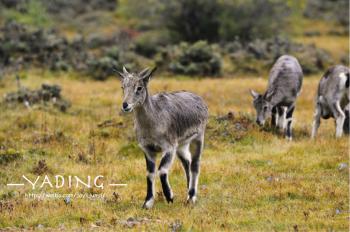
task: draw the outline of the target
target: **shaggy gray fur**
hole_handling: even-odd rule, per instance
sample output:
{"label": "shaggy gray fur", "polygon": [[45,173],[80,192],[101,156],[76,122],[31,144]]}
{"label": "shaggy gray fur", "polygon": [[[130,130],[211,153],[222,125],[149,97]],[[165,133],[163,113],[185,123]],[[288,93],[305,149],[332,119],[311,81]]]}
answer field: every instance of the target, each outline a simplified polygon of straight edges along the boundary
{"label": "shaggy gray fur", "polygon": [[[157,135],[160,129],[161,141],[171,144],[183,144],[189,138],[203,129],[206,124],[208,113],[207,107],[202,99],[198,96],[190,92],[180,91],[182,92],[161,93],[151,96],[147,96],[142,108],[138,106],[135,110],[135,126],[138,140],[149,140],[149,134],[154,130]],[[162,142],[158,141],[152,141],[152,143],[160,146]],[[143,135],[145,131],[147,135]]]}
{"label": "shaggy gray fur", "polygon": [[266,119],[272,114],[272,126],[275,127],[278,120],[278,128],[285,130],[285,134],[288,139],[292,139],[291,127],[293,111],[294,111],[296,99],[300,92],[302,86],[303,74],[300,64],[295,57],[288,55],[282,55],[276,62],[270,71],[269,80],[266,92],[262,95],[252,90],[251,89],[251,94],[253,97],[253,103],[257,113],[256,121],[259,125],[263,125]]}
{"label": "shaggy gray fur", "polygon": [[[124,92],[123,109],[126,112],[134,111],[134,121],[136,136],[140,146],[145,153],[146,162],[148,174],[147,177],[147,195],[143,207],[148,209],[152,207],[154,203],[155,158],[157,152],[161,152],[162,156],[158,170],[165,198],[169,202],[173,202],[173,194],[168,181],[168,172],[176,153],[184,168],[187,180],[188,192],[188,202],[195,202],[198,183],[200,159],[203,147],[205,128],[207,123],[208,113],[208,109],[202,98],[192,93],[183,91],[168,93],[160,93],[153,96],[149,95],[147,87],[149,79],[154,70],[149,71],[148,68],[138,74],[130,73],[124,68],[123,72],[119,73],[122,78],[122,84]],[[190,153],[190,144],[193,142],[196,147],[194,154]]]}
{"label": "shaggy gray fur", "polygon": [[344,122],[346,116],[344,112],[346,107],[349,103],[350,96],[349,89],[349,77],[350,73],[349,68],[341,65],[337,65],[328,69],[321,79],[318,86],[314,118],[312,133],[312,138],[315,137],[320,124],[320,118],[327,119],[331,117],[335,119],[336,123],[336,137],[341,137],[343,132]]}

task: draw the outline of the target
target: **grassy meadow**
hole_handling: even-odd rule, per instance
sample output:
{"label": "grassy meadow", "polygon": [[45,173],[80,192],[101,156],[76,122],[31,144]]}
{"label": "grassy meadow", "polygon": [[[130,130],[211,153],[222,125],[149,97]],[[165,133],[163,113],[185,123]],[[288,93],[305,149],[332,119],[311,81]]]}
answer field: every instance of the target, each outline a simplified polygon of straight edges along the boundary
{"label": "grassy meadow", "polygon": [[[210,119],[207,128],[199,182],[198,202],[194,205],[185,205],[187,195],[185,174],[177,157],[171,169],[169,177],[175,197],[173,204],[168,204],[162,194],[160,180],[156,178],[156,202],[151,210],[141,209],[146,193],[146,168],[144,156],[135,139],[132,114],[121,114],[122,92],[119,79],[110,77],[105,81],[97,81],[73,71],[49,71],[48,66],[31,66],[22,70],[0,75],[0,231],[296,231],[349,231],[349,136],[335,139],[334,119],[322,120],[316,140],[310,140],[316,90],[322,73],[305,76],[301,93],[297,100],[293,123],[294,141],[287,141],[280,132],[274,131],[267,125],[262,129],[255,124],[255,114],[249,89],[262,93],[267,86],[268,68],[263,76],[231,71],[238,65],[227,54],[222,57],[222,74],[212,77],[177,75],[162,71],[156,72],[149,84],[150,94],[165,91],[187,90],[202,96],[209,106]],[[105,38],[119,30],[137,34],[147,27],[147,8],[156,12],[157,8],[145,7],[161,1],[151,1],[143,5],[136,1],[119,0],[121,9],[112,11],[92,11],[85,20],[79,15],[73,20],[62,12],[63,22],[54,17],[40,18],[33,22],[41,12],[42,7],[35,5],[24,16],[15,9],[5,9],[0,17],[1,24],[6,16],[24,24],[45,27],[53,25],[70,41],[79,33],[85,36],[95,33]],[[340,33],[345,29],[333,22],[322,19],[307,19],[301,15],[307,0],[295,1],[287,0],[293,12],[282,30],[291,40],[305,45],[312,44],[327,51],[333,58],[335,63],[341,63],[341,57],[349,53],[349,36]],[[57,84],[62,87],[62,96],[72,103],[67,112],[61,112],[49,104],[37,104],[28,108],[22,104],[8,105],[2,103],[4,94],[17,90],[15,74],[20,76],[22,86],[32,89],[39,89],[42,83]],[[61,188],[51,188],[48,184],[40,188],[46,174],[54,186],[55,175],[78,176],[85,182],[87,177],[103,176],[104,189],[96,188],[68,188],[67,184]],[[101,199],[81,198],[54,198],[34,199],[27,196],[31,193],[84,194],[88,196],[101,196]],[[22,174],[33,180],[40,176],[35,190],[28,183],[24,186],[7,186],[8,183],[23,183]],[[154,66],[156,58],[141,57],[143,66]],[[128,12],[127,3],[139,7],[140,15]],[[109,183],[124,183],[128,186],[108,186]],[[312,36],[306,36],[305,32],[319,32]],[[125,64],[117,59],[118,65]],[[111,47],[102,47],[108,51]],[[226,116],[231,112],[233,117]]]}
{"label": "grassy meadow", "polygon": [[[162,196],[159,179],[156,186],[157,196],[153,210],[140,209],[146,193],[145,164],[143,154],[136,144],[133,131],[132,115],[120,114],[121,90],[118,78],[102,82],[77,80],[64,74],[53,77],[49,74],[33,70],[22,82],[25,87],[38,88],[42,82],[61,84],[64,96],[72,101],[72,107],[65,114],[48,107],[36,106],[28,110],[23,105],[12,108],[1,106],[0,123],[0,141],[5,148],[2,153],[18,154],[14,160],[0,166],[0,198],[7,201],[0,206],[0,228],[10,228],[59,230],[74,229],[95,229],[99,231],[119,230],[129,228],[136,231],[144,230],[221,231],[345,231],[348,227],[348,167],[341,167],[348,163],[348,137],[336,140],[334,136],[335,128],[332,120],[322,121],[318,138],[314,142],[309,138],[312,120],[314,96],[319,76],[305,77],[303,90],[297,102],[294,125],[294,141],[288,142],[279,133],[254,125],[254,114],[248,88],[262,92],[266,85],[266,78],[237,77],[233,79],[207,79],[195,80],[184,77],[169,79],[156,76],[149,85],[151,93],[184,89],[195,92],[203,97],[209,105],[210,117],[206,135],[206,143],[202,159],[198,203],[194,206],[185,205],[186,194],[185,177],[179,161],[175,160],[170,177],[175,197],[174,204],[168,205]],[[91,189],[52,189],[47,186],[42,189],[31,190],[30,184],[23,187],[9,187],[5,183],[20,181],[23,173],[34,180],[38,172],[42,175],[76,175],[80,177],[103,175],[106,182],[128,183],[126,187],[106,187],[102,190],[95,187]],[[69,193],[74,192],[105,193],[105,200],[71,199],[71,204],[65,204],[63,199],[34,200],[25,198],[25,192],[48,192]],[[16,88],[15,82],[8,78],[0,87],[0,96]],[[220,118],[231,111],[235,114],[233,119]],[[39,160],[46,160],[44,167],[37,164]]]}

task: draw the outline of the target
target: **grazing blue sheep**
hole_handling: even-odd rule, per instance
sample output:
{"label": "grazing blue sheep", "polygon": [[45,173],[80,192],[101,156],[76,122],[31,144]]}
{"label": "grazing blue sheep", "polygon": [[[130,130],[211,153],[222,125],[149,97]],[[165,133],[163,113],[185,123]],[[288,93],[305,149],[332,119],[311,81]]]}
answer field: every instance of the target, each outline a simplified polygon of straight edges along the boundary
{"label": "grazing blue sheep", "polygon": [[270,116],[272,116],[271,123],[273,127],[277,126],[281,129],[285,131],[286,138],[290,140],[292,139],[292,117],[295,107],[296,100],[301,90],[303,78],[303,74],[302,69],[298,61],[295,57],[288,55],[283,55],[275,63],[270,72],[268,86],[266,91],[264,94],[260,94],[251,89],[251,94],[253,98],[253,104],[257,113],[256,123],[261,126],[264,125],[266,119]]}

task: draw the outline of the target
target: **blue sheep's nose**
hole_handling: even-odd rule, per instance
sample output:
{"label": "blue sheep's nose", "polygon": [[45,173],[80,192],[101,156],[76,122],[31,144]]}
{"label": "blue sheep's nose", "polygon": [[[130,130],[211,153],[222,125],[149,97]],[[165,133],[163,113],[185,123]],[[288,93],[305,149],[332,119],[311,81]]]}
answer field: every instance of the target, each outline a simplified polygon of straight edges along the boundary
{"label": "blue sheep's nose", "polygon": [[127,109],[128,107],[128,103],[127,102],[123,102],[122,107],[124,108],[122,109]]}
{"label": "blue sheep's nose", "polygon": [[257,119],[256,122],[260,127],[262,124],[263,123],[259,122],[261,121]]}

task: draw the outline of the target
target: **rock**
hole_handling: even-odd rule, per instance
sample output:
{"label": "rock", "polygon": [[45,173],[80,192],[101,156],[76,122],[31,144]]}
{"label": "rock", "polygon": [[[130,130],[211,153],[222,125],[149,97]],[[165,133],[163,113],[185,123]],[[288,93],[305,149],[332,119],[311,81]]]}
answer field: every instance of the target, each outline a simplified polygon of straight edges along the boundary
{"label": "rock", "polygon": [[234,127],[235,125],[235,130],[240,131],[247,129],[240,123],[239,122],[235,123]]}
{"label": "rock", "polygon": [[161,222],[158,220],[152,220],[148,218],[145,217],[143,218],[130,217],[125,221],[120,221],[120,223],[129,228],[132,228],[142,223],[157,222]]}
{"label": "rock", "polygon": [[338,166],[338,170],[340,171],[345,169],[349,166],[348,165],[347,163],[340,163]]}
{"label": "rock", "polygon": [[265,179],[269,182],[270,182],[274,181],[274,177],[273,176],[269,176]]}
{"label": "rock", "polygon": [[135,218],[131,217],[129,217],[126,221],[125,225],[130,228],[131,228],[141,223]]}
{"label": "rock", "polygon": [[228,115],[221,116],[217,118],[217,121],[221,122],[222,121],[228,120],[232,120],[236,117],[234,117],[234,112],[231,111],[226,114]]}
{"label": "rock", "polygon": [[103,221],[99,220],[95,222],[96,226],[102,226],[102,222]]}
{"label": "rock", "polygon": [[71,198],[68,196],[64,198],[64,201],[66,205],[67,205],[71,204]]}
{"label": "rock", "polygon": [[180,231],[182,228],[182,222],[179,220],[175,220],[174,222],[170,223],[170,224],[169,226],[172,232]]}

